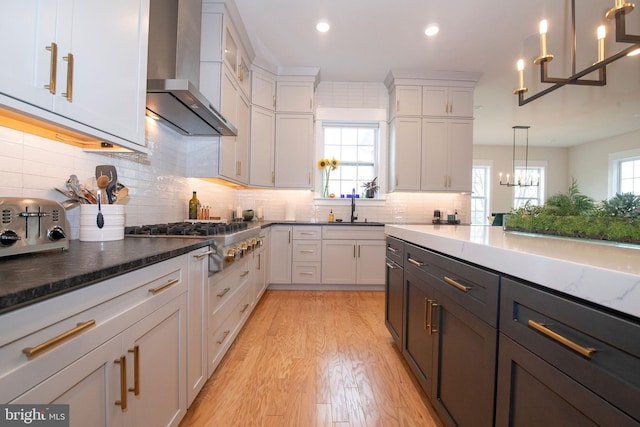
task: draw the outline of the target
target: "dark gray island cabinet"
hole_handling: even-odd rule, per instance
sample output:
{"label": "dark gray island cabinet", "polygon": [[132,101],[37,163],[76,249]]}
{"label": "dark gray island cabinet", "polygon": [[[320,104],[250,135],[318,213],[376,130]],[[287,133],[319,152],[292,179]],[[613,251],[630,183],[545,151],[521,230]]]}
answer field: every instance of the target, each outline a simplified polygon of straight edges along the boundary
{"label": "dark gray island cabinet", "polygon": [[386,324],[416,378],[426,393],[444,424],[448,426],[640,426],[640,325],[633,316],[627,316],[501,273],[442,253],[388,236],[387,248],[393,248],[393,255],[402,254],[402,261],[387,256],[387,273],[395,271],[389,266],[404,266],[402,290],[397,289],[398,274],[387,274]]}

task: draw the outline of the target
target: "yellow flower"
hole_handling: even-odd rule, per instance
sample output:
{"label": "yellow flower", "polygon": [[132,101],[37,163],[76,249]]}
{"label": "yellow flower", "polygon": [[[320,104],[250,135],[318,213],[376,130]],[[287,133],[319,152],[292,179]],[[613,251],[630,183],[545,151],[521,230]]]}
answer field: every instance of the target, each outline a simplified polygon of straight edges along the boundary
{"label": "yellow flower", "polygon": [[332,169],[336,169],[339,165],[339,162],[335,157],[330,160],[330,165]]}
{"label": "yellow flower", "polygon": [[327,159],[320,159],[317,164],[320,169],[325,169],[329,164],[329,160]]}

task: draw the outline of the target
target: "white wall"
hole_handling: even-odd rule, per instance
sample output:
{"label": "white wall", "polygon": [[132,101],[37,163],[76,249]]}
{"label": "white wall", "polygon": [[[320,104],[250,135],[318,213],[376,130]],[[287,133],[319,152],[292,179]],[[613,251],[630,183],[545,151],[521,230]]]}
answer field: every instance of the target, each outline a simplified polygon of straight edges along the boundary
{"label": "white wall", "polygon": [[615,153],[640,148],[640,131],[636,131],[608,139],[585,144],[573,147],[569,151],[569,159],[568,168],[570,176],[574,176],[578,181],[581,192],[593,198],[598,201],[607,199],[613,195],[608,195],[609,183],[609,155]]}

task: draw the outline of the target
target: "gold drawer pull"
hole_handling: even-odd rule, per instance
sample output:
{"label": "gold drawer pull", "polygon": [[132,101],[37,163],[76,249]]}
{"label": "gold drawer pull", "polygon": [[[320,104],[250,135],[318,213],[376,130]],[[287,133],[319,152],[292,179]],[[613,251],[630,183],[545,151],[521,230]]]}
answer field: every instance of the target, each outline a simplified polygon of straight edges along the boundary
{"label": "gold drawer pull", "polygon": [[67,54],[69,55],[63,57],[63,60],[67,61],[67,77],[66,92],[61,94],[62,96],[66,98],[68,102],[72,102],[73,98],[73,84],[74,62],[74,57],[72,53]]}
{"label": "gold drawer pull", "polygon": [[216,341],[217,344],[222,344],[226,339],[230,332],[230,330],[226,330],[222,333],[224,334],[221,340]]}
{"label": "gold drawer pull", "polygon": [[393,264],[389,262],[386,263],[387,267],[389,267],[391,269],[396,269],[399,267],[397,267]]}
{"label": "gold drawer pull", "polygon": [[313,253],[316,251],[312,250],[301,250],[298,252],[303,253]]}
{"label": "gold drawer pull", "polygon": [[134,354],[134,387],[128,388],[128,391],[133,392],[136,397],[140,394],[140,379],[139,370],[140,372],[139,365],[139,345],[135,345],[132,349],[128,349],[128,352]]}
{"label": "gold drawer pull", "polygon": [[49,84],[43,86],[52,94],[56,94],[57,67],[57,44],[53,41],[50,46],[46,46],[46,50],[51,51],[50,62]]}
{"label": "gold drawer pull", "polygon": [[217,297],[222,297],[232,289],[230,288],[224,288],[222,292],[218,294],[217,293]]}
{"label": "gold drawer pull", "polygon": [[301,274],[299,275],[304,275],[311,276],[315,274],[313,272],[303,271],[299,273]]}
{"label": "gold drawer pull", "polygon": [[242,278],[246,277],[250,272],[251,271],[247,270],[243,272],[240,276]]}
{"label": "gold drawer pull", "polygon": [[199,254],[194,255],[194,258],[199,259],[201,259],[213,253],[213,251],[209,250],[209,251]]}
{"label": "gold drawer pull", "polygon": [[466,293],[470,291],[472,289],[471,287],[465,286],[458,282],[446,276],[444,276],[444,281],[449,284]]}
{"label": "gold drawer pull", "polygon": [[398,250],[390,246],[387,246],[387,251],[394,253],[397,253],[398,251]]}
{"label": "gold drawer pull", "polygon": [[407,260],[411,263],[419,267],[421,267],[425,265],[423,262],[416,260],[410,257],[409,256]]}
{"label": "gold drawer pull", "polygon": [[552,339],[567,347],[577,353],[591,360],[592,355],[596,352],[596,349],[589,347],[584,347],[579,345],[557,333],[549,329],[543,324],[532,320],[528,320],[528,325],[539,332]]}
{"label": "gold drawer pull", "polygon": [[83,323],[77,323],[77,326],[45,342],[33,347],[27,347],[22,350],[25,355],[29,358],[31,358],[59,343],[78,334],[83,331],[95,325],[95,321],[93,319]]}
{"label": "gold drawer pull", "polygon": [[173,279],[162,285],[158,286],[159,287],[149,289],[149,292],[155,295],[178,283],[181,281],[178,279]]}
{"label": "gold drawer pull", "polygon": [[115,405],[120,406],[123,413],[127,408],[127,387],[126,380],[127,382],[126,363],[126,358],[124,355],[117,359],[113,362],[120,365],[120,396],[121,396],[120,400],[115,401]]}
{"label": "gold drawer pull", "polygon": [[245,304],[245,305],[240,311],[240,313],[243,313],[248,309],[249,305],[250,304]]}

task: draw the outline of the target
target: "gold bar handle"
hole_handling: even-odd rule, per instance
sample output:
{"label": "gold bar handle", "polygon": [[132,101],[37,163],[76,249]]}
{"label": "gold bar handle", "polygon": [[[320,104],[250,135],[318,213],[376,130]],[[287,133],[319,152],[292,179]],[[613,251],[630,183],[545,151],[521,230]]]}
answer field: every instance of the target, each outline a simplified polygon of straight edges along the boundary
{"label": "gold bar handle", "polygon": [[128,389],[128,391],[133,392],[136,397],[140,394],[140,384],[139,361],[139,345],[135,345],[132,349],[128,349],[128,353],[133,353],[134,357],[134,387]]}
{"label": "gold bar handle", "polygon": [[74,61],[74,57],[72,53],[69,53],[67,56],[63,57],[63,60],[67,61],[67,79],[66,92],[61,94],[62,96],[66,98],[68,102],[72,102],[73,96],[73,81]]}
{"label": "gold bar handle", "polygon": [[528,326],[532,328],[555,341],[567,347],[577,353],[591,360],[592,355],[596,352],[596,349],[589,347],[584,347],[549,329],[542,323],[537,322],[532,320],[528,320]]}
{"label": "gold bar handle", "polygon": [[386,263],[387,267],[389,267],[391,269],[396,269],[399,267],[397,267],[393,264],[389,262]]}
{"label": "gold bar handle", "polygon": [[275,183],[275,171],[272,171],[272,183]]}
{"label": "gold bar handle", "polygon": [[250,304],[247,303],[240,311],[240,313],[244,313],[248,308]]}
{"label": "gold bar handle", "polygon": [[276,104],[276,97],[277,96],[273,95],[273,106],[275,110]]}
{"label": "gold bar handle", "polygon": [[231,288],[224,288],[222,292],[218,294],[217,293],[217,297],[221,298],[222,297],[227,293],[229,292]]}
{"label": "gold bar handle", "polygon": [[400,112],[399,101],[398,99],[396,102],[396,111],[399,112]]}
{"label": "gold bar handle", "polygon": [[251,271],[247,270],[243,272],[240,276],[242,278],[246,277],[250,272]]}
{"label": "gold bar handle", "polygon": [[49,84],[44,86],[50,93],[55,95],[56,91],[57,69],[57,44],[53,41],[50,46],[46,46],[46,50],[51,51],[50,60],[50,65]]}
{"label": "gold bar handle", "polygon": [[425,312],[425,316],[424,329],[428,331],[432,330],[431,329],[430,321],[431,317],[430,309],[431,305],[431,301],[427,298],[425,298],[425,306],[424,310]]}
{"label": "gold bar handle", "polygon": [[407,258],[407,259],[410,263],[419,267],[421,267],[425,265],[423,262],[416,260],[410,257]]}
{"label": "gold bar handle", "polygon": [[308,250],[304,249],[306,250],[301,250],[298,252],[303,253],[313,253],[316,251],[312,250]]}
{"label": "gold bar handle", "polygon": [[120,406],[123,413],[127,408],[127,387],[126,383],[127,379],[126,368],[126,358],[124,355],[117,359],[113,362],[120,365],[120,393],[121,399],[116,401],[114,405]]}
{"label": "gold bar handle", "polygon": [[217,344],[222,344],[226,339],[230,332],[230,330],[226,330],[222,333],[224,334],[221,340],[216,341]]}
{"label": "gold bar handle", "polygon": [[28,347],[23,349],[22,352],[29,358],[35,357],[38,354],[47,350],[51,347],[65,340],[70,338],[91,327],[95,325],[95,320],[92,319],[86,322],[77,323],[77,326],[45,342],[40,344],[33,347]]}
{"label": "gold bar handle", "polygon": [[397,253],[398,251],[398,250],[390,246],[387,246],[387,251],[394,253]]}
{"label": "gold bar handle", "polygon": [[311,276],[315,273],[307,271],[303,271],[299,273],[301,274],[299,275],[304,275]]}
{"label": "gold bar handle", "polygon": [[431,335],[438,332],[438,328],[434,329],[433,315],[435,310],[433,309],[437,309],[440,306],[435,301],[431,301],[430,306],[431,308],[429,316],[430,323],[429,334]]}
{"label": "gold bar handle", "polygon": [[310,101],[309,106],[310,104],[310,110],[314,109],[313,108],[313,99],[314,98],[310,97]]}
{"label": "gold bar handle", "polygon": [[178,279],[174,279],[169,281],[163,285],[157,286],[159,287],[149,289],[149,292],[155,295],[180,282],[180,280]]}
{"label": "gold bar handle", "polygon": [[199,254],[194,255],[194,258],[199,259],[201,259],[213,253],[213,251],[209,250],[209,251]]}
{"label": "gold bar handle", "polygon": [[470,291],[473,288],[466,286],[465,286],[455,280],[450,278],[446,276],[444,276],[444,281],[448,284],[466,293]]}

